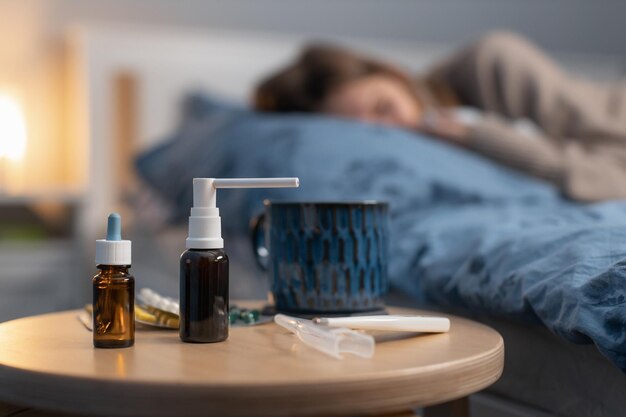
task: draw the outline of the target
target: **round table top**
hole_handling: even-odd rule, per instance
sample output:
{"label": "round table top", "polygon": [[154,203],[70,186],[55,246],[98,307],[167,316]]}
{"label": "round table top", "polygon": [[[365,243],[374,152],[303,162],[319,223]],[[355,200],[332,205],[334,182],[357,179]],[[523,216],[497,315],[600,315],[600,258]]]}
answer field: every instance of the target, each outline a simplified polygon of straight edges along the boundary
{"label": "round table top", "polygon": [[[231,328],[227,342],[212,344],[181,343],[176,330],[137,330],[135,347],[123,349],[95,349],[92,344],[92,335],[77,319],[78,311],[67,311],[24,318],[0,324],[0,400],[46,409],[112,416],[187,416],[204,415],[229,416],[340,415],[379,412],[392,412],[449,401],[483,389],[497,380],[502,372],[504,352],[503,340],[496,330],[466,319],[451,317],[451,331],[443,334],[378,333],[374,358],[366,359],[348,355],[342,360],[334,359],[300,343],[295,336],[273,323],[255,326]],[[390,308],[391,313],[429,315],[425,311]]]}

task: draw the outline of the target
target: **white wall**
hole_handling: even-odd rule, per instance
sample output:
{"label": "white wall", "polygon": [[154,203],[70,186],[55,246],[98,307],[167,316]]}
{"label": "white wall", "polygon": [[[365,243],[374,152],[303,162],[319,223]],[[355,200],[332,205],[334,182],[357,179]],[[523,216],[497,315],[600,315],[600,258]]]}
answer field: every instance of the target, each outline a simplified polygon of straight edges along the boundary
{"label": "white wall", "polygon": [[487,30],[504,27],[522,32],[546,48],[574,52],[626,55],[626,26],[623,21],[626,16],[626,2],[618,0],[415,0],[214,0],[121,0],[95,1],[73,0],[41,1],[19,0],[23,2],[46,5],[46,21],[51,29],[61,26],[69,20],[80,18],[107,19],[186,24],[190,25],[302,32],[314,35],[335,34],[400,38],[439,42],[457,42],[474,37]]}

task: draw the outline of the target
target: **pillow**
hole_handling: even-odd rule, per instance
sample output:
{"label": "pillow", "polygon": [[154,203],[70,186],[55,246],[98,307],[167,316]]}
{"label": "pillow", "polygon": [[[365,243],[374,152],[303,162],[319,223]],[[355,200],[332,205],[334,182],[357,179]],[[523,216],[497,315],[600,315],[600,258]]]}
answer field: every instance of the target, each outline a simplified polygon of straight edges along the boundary
{"label": "pillow", "polygon": [[192,201],[192,177],[263,177],[298,176],[301,180],[301,189],[245,190],[221,190],[218,196],[218,207],[229,212],[223,219],[225,228],[238,229],[262,203],[263,198],[283,198],[303,200],[345,200],[376,199],[390,201],[393,211],[413,210],[436,204],[464,204],[473,202],[556,199],[556,190],[551,186],[506,169],[479,156],[413,132],[316,115],[302,114],[262,114],[231,106],[196,93],[186,101],[180,126],[168,142],[140,156],[136,163],[140,175],[172,205],[172,221],[186,221]]}

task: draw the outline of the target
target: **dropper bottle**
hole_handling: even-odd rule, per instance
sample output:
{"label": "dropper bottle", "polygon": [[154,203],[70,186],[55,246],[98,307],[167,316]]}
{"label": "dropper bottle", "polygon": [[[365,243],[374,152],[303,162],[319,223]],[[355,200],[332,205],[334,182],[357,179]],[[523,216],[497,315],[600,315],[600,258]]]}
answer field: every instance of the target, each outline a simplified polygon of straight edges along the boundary
{"label": "dropper bottle", "polygon": [[106,239],[97,240],[95,261],[99,272],[93,279],[93,343],[96,348],[118,348],[129,347],[134,344],[135,321],[134,314],[134,278],[128,271],[131,264],[131,241],[121,239],[121,218],[119,214],[113,212],[108,218]]}
{"label": "dropper bottle", "polygon": [[268,188],[299,187],[299,178],[244,178],[234,179],[194,178],[193,183],[193,205],[189,219],[189,235],[186,241],[187,250],[180,257],[180,339],[185,342],[208,343],[224,341],[228,338],[229,276],[229,260],[224,248],[224,242],[221,235],[221,221],[216,203],[216,189],[221,188]]}

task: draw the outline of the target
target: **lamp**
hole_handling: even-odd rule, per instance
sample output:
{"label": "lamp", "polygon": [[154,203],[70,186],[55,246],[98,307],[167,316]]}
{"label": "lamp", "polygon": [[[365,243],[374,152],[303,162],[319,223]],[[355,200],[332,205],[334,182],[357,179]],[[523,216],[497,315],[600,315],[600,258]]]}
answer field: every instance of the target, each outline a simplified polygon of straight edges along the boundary
{"label": "lamp", "polygon": [[6,192],[10,189],[11,182],[17,180],[15,171],[20,164],[24,156],[26,150],[27,134],[25,118],[21,107],[18,101],[12,96],[5,94],[0,94],[0,192]]}

